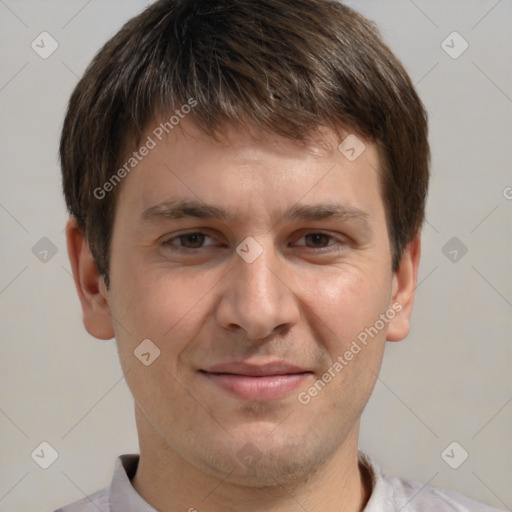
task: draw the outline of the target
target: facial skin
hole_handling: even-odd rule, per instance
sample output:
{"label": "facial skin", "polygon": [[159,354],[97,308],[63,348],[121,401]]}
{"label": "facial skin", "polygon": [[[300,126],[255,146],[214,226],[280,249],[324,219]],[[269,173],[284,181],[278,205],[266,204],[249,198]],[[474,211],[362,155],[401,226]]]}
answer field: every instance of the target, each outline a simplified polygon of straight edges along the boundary
{"label": "facial skin", "polygon": [[[353,163],[338,151],[339,137],[329,130],[323,134],[324,147],[306,147],[275,135],[252,138],[240,129],[228,128],[220,143],[200,133],[187,118],[146,156],[122,182],[114,223],[108,292],[73,218],[67,225],[68,249],[87,331],[98,339],[116,338],[121,364],[134,399],[141,457],[133,486],[158,511],[199,510],[290,511],[294,510],[361,511],[371,491],[357,464],[358,421],[376,382],[386,340],[397,341],[407,336],[420,255],[419,235],[408,245],[397,273],[391,271],[390,243],[377,171],[379,163],[375,145],[365,140],[366,150]],[[222,388],[203,372],[218,364],[236,362],[260,365],[276,361],[292,364],[304,371],[296,388],[275,398],[254,394],[244,398]],[[380,315],[399,302],[401,309],[306,405],[297,400],[347,351],[360,332],[376,323]],[[197,217],[140,219],[145,210],[169,199],[194,201],[225,209],[233,217],[224,220]],[[286,218],[283,212],[296,206],[338,204],[364,215],[314,219]],[[148,367],[135,358],[134,349],[148,338],[162,351]],[[264,251],[249,264],[235,250],[250,235]],[[242,459],[247,452],[253,459]]]}

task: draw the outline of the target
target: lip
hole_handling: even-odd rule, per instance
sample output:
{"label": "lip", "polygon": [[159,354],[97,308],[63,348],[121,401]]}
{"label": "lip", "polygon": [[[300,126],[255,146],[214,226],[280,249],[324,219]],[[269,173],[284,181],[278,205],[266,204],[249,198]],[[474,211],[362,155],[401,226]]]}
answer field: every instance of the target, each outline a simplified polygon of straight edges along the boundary
{"label": "lip", "polygon": [[303,373],[308,371],[307,369],[292,365],[283,361],[275,361],[264,364],[253,364],[241,362],[233,362],[222,364],[218,364],[203,370],[209,373],[220,373],[241,375],[257,377],[281,375]]}
{"label": "lip", "polygon": [[259,365],[236,362],[215,365],[205,370],[200,370],[200,374],[204,375],[211,382],[222,389],[244,400],[257,401],[265,401],[280,398],[297,388],[312,372],[303,368],[280,361]]}

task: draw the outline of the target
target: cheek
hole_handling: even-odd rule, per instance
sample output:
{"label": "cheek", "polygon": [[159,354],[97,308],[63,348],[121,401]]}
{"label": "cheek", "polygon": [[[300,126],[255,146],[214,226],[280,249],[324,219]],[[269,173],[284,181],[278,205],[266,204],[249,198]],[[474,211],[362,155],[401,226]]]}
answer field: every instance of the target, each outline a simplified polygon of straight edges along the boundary
{"label": "cheek", "polygon": [[354,267],[335,272],[330,271],[328,275],[311,274],[303,279],[302,295],[306,304],[305,312],[312,311],[311,322],[321,327],[322,331],[325,335],[324,339],[330,340],[330,353],[334,349],[343,350],[346,343],[355,338],[366,328],[372,326],[382,313],[387,309],[390,283],[386,283],[384,279],[376,275],[370,275],[363,269]]}
{"label": "cheek", "polygon": [[116,332],[121,338],[126,349],[132,350],[143,340],[149,338],[162,350],[178,353],[186,346],[203,320],[207,303],[208,292],[212,290],[220,277],[204,273],[194,272],[187,269],[172,269],[162,266],[136,265],[124,264],[118,271],[116,284],[121,283],[113,296],[113,314],[122,326]]}
{"label": "cheek", "polygon": [[372,392],[381,365],[385,344],[385,336],[388,324],[381,324],[380,315],[387,310],[387,289],[363,273],[353,271],[325,280],[321,288],[311,289],[309,307],[314,313],[310,319],[316,330],[314,334],[323,346],[324,354],[324,369],[315,384],[304,392],[308,395],[313,396],[322,394],[322,398],[315,403],[318,411],[329,410],[336,414],[341,425],[350,417],[354,421],[360,415]]}
{"label": "cheek", "polygon": [[330,391],[325,395],[325,400],[342,415],[346,414],[348,409],[359,413],[367,402],[375,383],[382,360],[385,344],[385,336],[388,324],[380,320],[380,315],[387,310],[390,283],[386,284],[385,279],[377,274],[371,275],[361,269],[354,269],[325,281],[323,287],[317,291],[317,295],[310,307],[317,307],[316,314],[329,326],[324,338],[325,348],[329,356],[329,360],[324,379],[330,379]]}

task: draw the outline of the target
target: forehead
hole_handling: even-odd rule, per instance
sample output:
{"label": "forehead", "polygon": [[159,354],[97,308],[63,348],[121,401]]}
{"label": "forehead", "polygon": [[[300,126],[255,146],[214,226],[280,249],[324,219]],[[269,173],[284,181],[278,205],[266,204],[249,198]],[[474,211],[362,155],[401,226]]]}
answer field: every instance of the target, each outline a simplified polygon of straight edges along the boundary
{"label": "forehead", "polygon": [[[357,204],[368,194],[375,201],[374,191],[379,188],[379,156],[375,145],[345,130],[337,132],[326,128],[319,130],[311,140],[298,142],[270,133],[243,130],[234,126],[225,128],[217,139],[204,134],[188,119],[183,119],[176,128],[162,134],[161,124],[156,121],[148,125],[139,147],[127,159],[138,153],[136,165],[123,182],[122,202],[129,202],[131,211],[136,211],[144,221],[157,214],[163,202],[195,201],[196,205],[201,202],[214,204],[244,202],[246,215],[250,206],[261,207],[263,203],[278,211],[303,199],[318,199],[333,205],[336,199],[352,198],[352,204],[345,205],[343,214],[352,214],[359,209]],[[235,214],[227,208],[218,214],[226,218]],[[209,216],[215,215],[210,208]],[[302,207],[308,202],[300,201]]]}

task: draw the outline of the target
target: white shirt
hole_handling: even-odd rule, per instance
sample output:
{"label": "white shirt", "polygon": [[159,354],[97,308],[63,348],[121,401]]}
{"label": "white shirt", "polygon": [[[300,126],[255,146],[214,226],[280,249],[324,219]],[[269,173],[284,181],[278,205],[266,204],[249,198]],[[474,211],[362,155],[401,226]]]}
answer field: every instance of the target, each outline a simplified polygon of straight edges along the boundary
{"label": "white shirt", "polygon": [[[382,474],[381,470],[374,459],[359,450],[359,461],[367,468],[372,480],[372,489],[370,498],[363,512],[497,512],[499,510],[468,498],[456,492],[429,486],[410,480]],[[116,459],[114,471],[110,486],[104,488],[87,497],[59,509],[54,512],[157,512],[136,491],[131,484],[131,480],[135,474],[139,459],[139,454],[126,454],[120,456]],[[200,511],[201,507],[195,507]]]}

